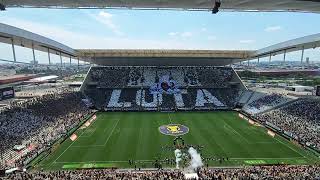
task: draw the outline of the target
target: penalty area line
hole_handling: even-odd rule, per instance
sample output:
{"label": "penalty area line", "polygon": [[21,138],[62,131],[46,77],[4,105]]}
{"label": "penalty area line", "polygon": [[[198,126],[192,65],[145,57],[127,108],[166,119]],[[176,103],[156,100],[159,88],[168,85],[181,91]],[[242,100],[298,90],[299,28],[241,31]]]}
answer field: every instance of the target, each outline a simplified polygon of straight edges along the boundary
{"label": "penalty area line", "polygon": [[109,134],[108,137],[104,143],[105,144],[100,145],[102,144],[98,145],[100,144],[96,145],[83,145],[73,146],[70,148],[83,148],[98,147],[105,147],[105,146],[109,140],[113,133],[120,120],[121,119],[117,119],[117,123],[114,125],[112,130]]}
{"label": "penalty area line", "polygon": [[[119,121],[121,119],[119,118],[115,119],[111,119],[111,120],[115,120]],[[108,128],[107,126],[104,130],[105,133],[108,129]]]}
{"label": "penalty area line", "polygon": [[[73,141],[60,155],[55,159],[51,165],[59,159],[68,149],[72,146],[74,142],[75,142],[77,141]],[[82,131],[83,132],[79,135],[79,139],[81,136],[85,131],[86,130]],[[50,167],[51,167],[51,166],[50,165]]]}

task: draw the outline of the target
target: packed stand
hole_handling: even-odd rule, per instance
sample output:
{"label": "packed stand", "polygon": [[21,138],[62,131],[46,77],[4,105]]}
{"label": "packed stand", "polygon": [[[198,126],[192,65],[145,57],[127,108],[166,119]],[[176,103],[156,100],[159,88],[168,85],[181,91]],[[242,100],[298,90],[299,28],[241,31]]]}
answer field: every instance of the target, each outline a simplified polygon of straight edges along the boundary
{"label": "packed stand", "polygon": [[[186,178],[183,172],[178,170],[158,170],[140,171],[136,170],[132,171],[121,170],[103,169],[92,170],[59,171],[50,172],[40,171],[17,173],[11,174],[7,177],[3,179],[27,180],[30,179],[75,179],[79,180],[84,179],[106,179],[113,180],[121,179],[125,180],[134,179],[157,180],[170,179],[181,180]],[[202,168],[197,171],[197,176],[201,179],[252,179],[256,180],[261,179],[300,179],[311,180],[320,178],[320,166],[289,166],[283,165],[281,166],[260,166],[254,167],[232,168]]]}
{"label": "packed stand", "polygon": [[[7,167],[21,166],[26,163],[39,152],[40,152],[50,146],[53,142],[67,133],[71,129],[77,125],[82,119],[90,113],[90,112],[81,101],[81,97],[79,93],[70,92],[67,90],[64,92],[45,95],[31,99],[23,103],[17,104],[8,110],[1,112],[0,117],[0,134],[1,138],[0,145],[1,151],[5,162],[0,163],[2,164],[6,164]],[[25,147],[14,151],[15,146],[16,146]]]}
{"label": "packed stand", "polygon": [[91,68],[88,76],[91,82],[97,82],[101,88],[120,88],[142,86],[151,86],[164,76],[168,76],[175,81],[176,81],[179,87],[197,86],[209,88],[225,88],[230,87],[228,83],[232,81],[234,73],[233,68],[221,67],[208,66],[202,67],[186,67],[182,66],[178,67],[156,67],[140,66],[136,67],[118,66],[95,66]]}
{"label": "packed stand", "polygon": [[92,81],[94,82],[98,82],[98,86],[100,87],[107,88],[121,88],[127,86],[127,84],[129,80],[130,68],[128,67],[111,67],[107,68],[99,67],[92,67],[89,75]]}
{"label": "packed stand", "polygon": [[284,104],[293,100],[283,95],[282,95],[274,93],[270,94],[264,95],[262,97],[255,100],[244,106],[243,110],[247,112],[247,113],[252,114],[260,113],[264,111],[268,110],[280,105]]}
{"label": "packed stand", "polygon": [[257,119],[263,122],[269,123],[276,127],[280,129],[286,134],[307,145],[312,146],[320,150],[320,103],[319,99],[302,99],[281,108],[257,115]]}
{"label": "packed stand", "polygon": [[223,88],[228,87],[228,81],[229,83],[232,79],[232,69],[230,68],[222,68],[210,67],[206,67],[204,68],[198,68],[197,71],[198,76],[201,81],[202,86],[206,87],[210,87]]}
{"label": "packed stand", "polygon": [[216,67],[212,66],[194,67],[187,66],[165,67],[143,66],[96,66],[92,67],[82,87],[82,91],[85,93],[87,98],[94,104],[96,109],[102,109],[108,111],[124,111],[151,110],[153,111],[198,110],[233,109],[235,107],[243,87],[242,83],[232,68],[228,67]]}

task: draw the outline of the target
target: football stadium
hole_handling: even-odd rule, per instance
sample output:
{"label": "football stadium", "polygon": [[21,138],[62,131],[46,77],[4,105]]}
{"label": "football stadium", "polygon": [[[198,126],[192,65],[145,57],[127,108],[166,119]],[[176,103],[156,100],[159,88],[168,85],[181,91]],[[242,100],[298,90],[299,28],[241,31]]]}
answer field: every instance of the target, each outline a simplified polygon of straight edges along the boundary
{"label": "football stadium", "polygon": [[[148,49],[76,49],[34,32],[0,22],[0,42],[6,45],[12,53],[12,60],[0,59],[8,65],[1,65],[0,82],[0,179],[320,179],[320,85],[318,80],[320,73],[320,65],[312,64],[304,52],[320,47],[320,34],[307,35],[275,44],[258,50]],[[163,9],[171,11],[207,11],[215,16],[224,11],[249,11],[257,14],[261,12],[320,13],[320,5],[319,1],[273,1],[263,2],[255,0],[245,1],[228,0],[198,1],[109,1],[32,1],[21,1],[8,0],[0,2],[1,13],[28,8],[40,8],[42,12],[55,8],[57,13],[74,9],[117,9],[128,8],[132,11],[148,10],[159,11]],[[17,52],[18,46],[31,50],[32,54],[30,62],[19,61]],[[288,63],[288,53],[298,52],[297,58],[302,62],[297,66]],[[281,57],[280,64],[271,66],[271,60],[273,56]],[[39,51],[49,60],[44,63],[37,59]],[[261,65],[261,59],[266,59],[267,65]],[[106,23],[115,29],[110,20]],[[277,31],[276,27],[265,31]]]}

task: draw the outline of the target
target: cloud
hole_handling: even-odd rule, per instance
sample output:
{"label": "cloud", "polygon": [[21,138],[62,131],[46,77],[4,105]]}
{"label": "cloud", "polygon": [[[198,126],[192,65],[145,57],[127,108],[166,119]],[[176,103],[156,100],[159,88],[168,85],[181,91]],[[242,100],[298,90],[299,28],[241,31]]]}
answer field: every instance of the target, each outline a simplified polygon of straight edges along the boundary
{"label": "cloud", "polygon": [[[84,32],[79,32],[71,30],[62,26],[44,23],[35,22],[27,20],[20,19],[7,17],[0,17],[1,23],[9,24],[10,25],[30,31],[54,40],[61,43],[76,49],[86,49],[84,48],[93,49],[208,49],[221,48],[220,46],[215,47],[204,43],[195,43],[190,41],[186,41],[182,42],[176,39],[138,39],[134,37],[116,36],[101,36],[94,34],[90,33],[90,29]],[[190,35],[188,32],[184,35]],[[177,35],[181,36],[181,33],[177,34]]]}
{"label": "cloud", "polygon": [[280,26],[268,26],[270,27],[266,27],[264,30],[264,31],[269,32],[273,32],[281,30],[283,28]]}
{"label": "cloud", "polygon": [[101,11],[100,11],[99,15],[106,18],[110,19],[114,16],[113,15],[107,12]]}
{"label": "cloud", "polygon": [[209,35],[207,39],[211,41],[216,40],[218,38],[215,36],[210,35],[210,37]]}
{"label": "cloud", "polygon": [[[235,50],[248,49],[247,45],[238,43],[231,46],[229,42],[223,41],[213,44],[209,41],[193,41],[197,39],[187,38],[181,41],[181,33],[177,32],[174,32],[178,38],[158,38],[146,39],[133,36],[122,36],[106,35],[102,35],[91,33],[91,29],[95,28],[94,26],[90,26],[83,30],[79,29],[75,30],[68,27],[62,25],[49,23],[45,22],[37,22],[25,19],[21,19],[7,16],[0,16],[0,22],[7,24],[30,31],[52,39],[56,41],[76,49],[145,49],[194,49],[192,50],[198,49],[229,50],[227,49]],[[5,48],[0,48],[0,54],[5,54],[7,49]],[[81,24],[80,22],[79,26],[84,26],[87,24]],[[253,49],[256,47],[248,47]],[[22,53],[20,57],[23,57]]]}
{"label": "cloud", "polygon": [[246,40],[240,40],[239,42],[243,44],[250,44],[255,42],[255,40],[248,39]]}
{"label": "cloud", "polygon": [[179,34],[178,32],[171,32],[167,34],[170,36],[175,36]]}
{"label": "cloud", "polygon": [[191,37],[193,34],[190,32],[183,32],[182,34],[181,32],[181,37],[188,38],[186,37]]}
{"label": "cloud", "polygon": [[203,28],[205,27],[201,28],[202,33],[203,32],[206,32],[207,30],[207,28]]}
{"label": "cloud", "polygon": [[190,32],[171,32],[167,34],[170,36],[175,37],[179,36],[183,38],[188,38],[194,35]]}
{"label": "cloud", "polygon": [[118,26],[114,23],[113,18],[114,20],[114,15],[113,15],[110,13],[104,11],[100,11],[98,15],[96,14],[89,14],[90,18],[91,17],[102,24],[103,24],[114,33],[121,36],[125,34],[119,30]]}

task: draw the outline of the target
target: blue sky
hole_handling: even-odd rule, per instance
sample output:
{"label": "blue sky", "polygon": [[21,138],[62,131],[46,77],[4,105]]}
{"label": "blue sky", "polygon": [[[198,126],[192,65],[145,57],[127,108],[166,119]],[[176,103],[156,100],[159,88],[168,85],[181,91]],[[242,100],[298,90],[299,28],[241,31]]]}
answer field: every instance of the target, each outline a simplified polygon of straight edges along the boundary
{"label": "blue sky", "polygon": [[[92,48],[135,49],[139,48],[158,49],[223,49],[227,50],[240,49],[257,49],[287,40],[312,34],[319,33],[320,27],[320,14],[304,13],[287,13],[283,12],[273,13],[239,12],[220,12],[214,15],[209,12],[174,11],[122,10],[73,10],[51,9],[22,9],[18,8],[0,12],[0,22],[8,24],[28,30],[45,36],[65,44],[73,48]],[[320,51],[313,50],[307,53],[315,59],[320,56]]]}

